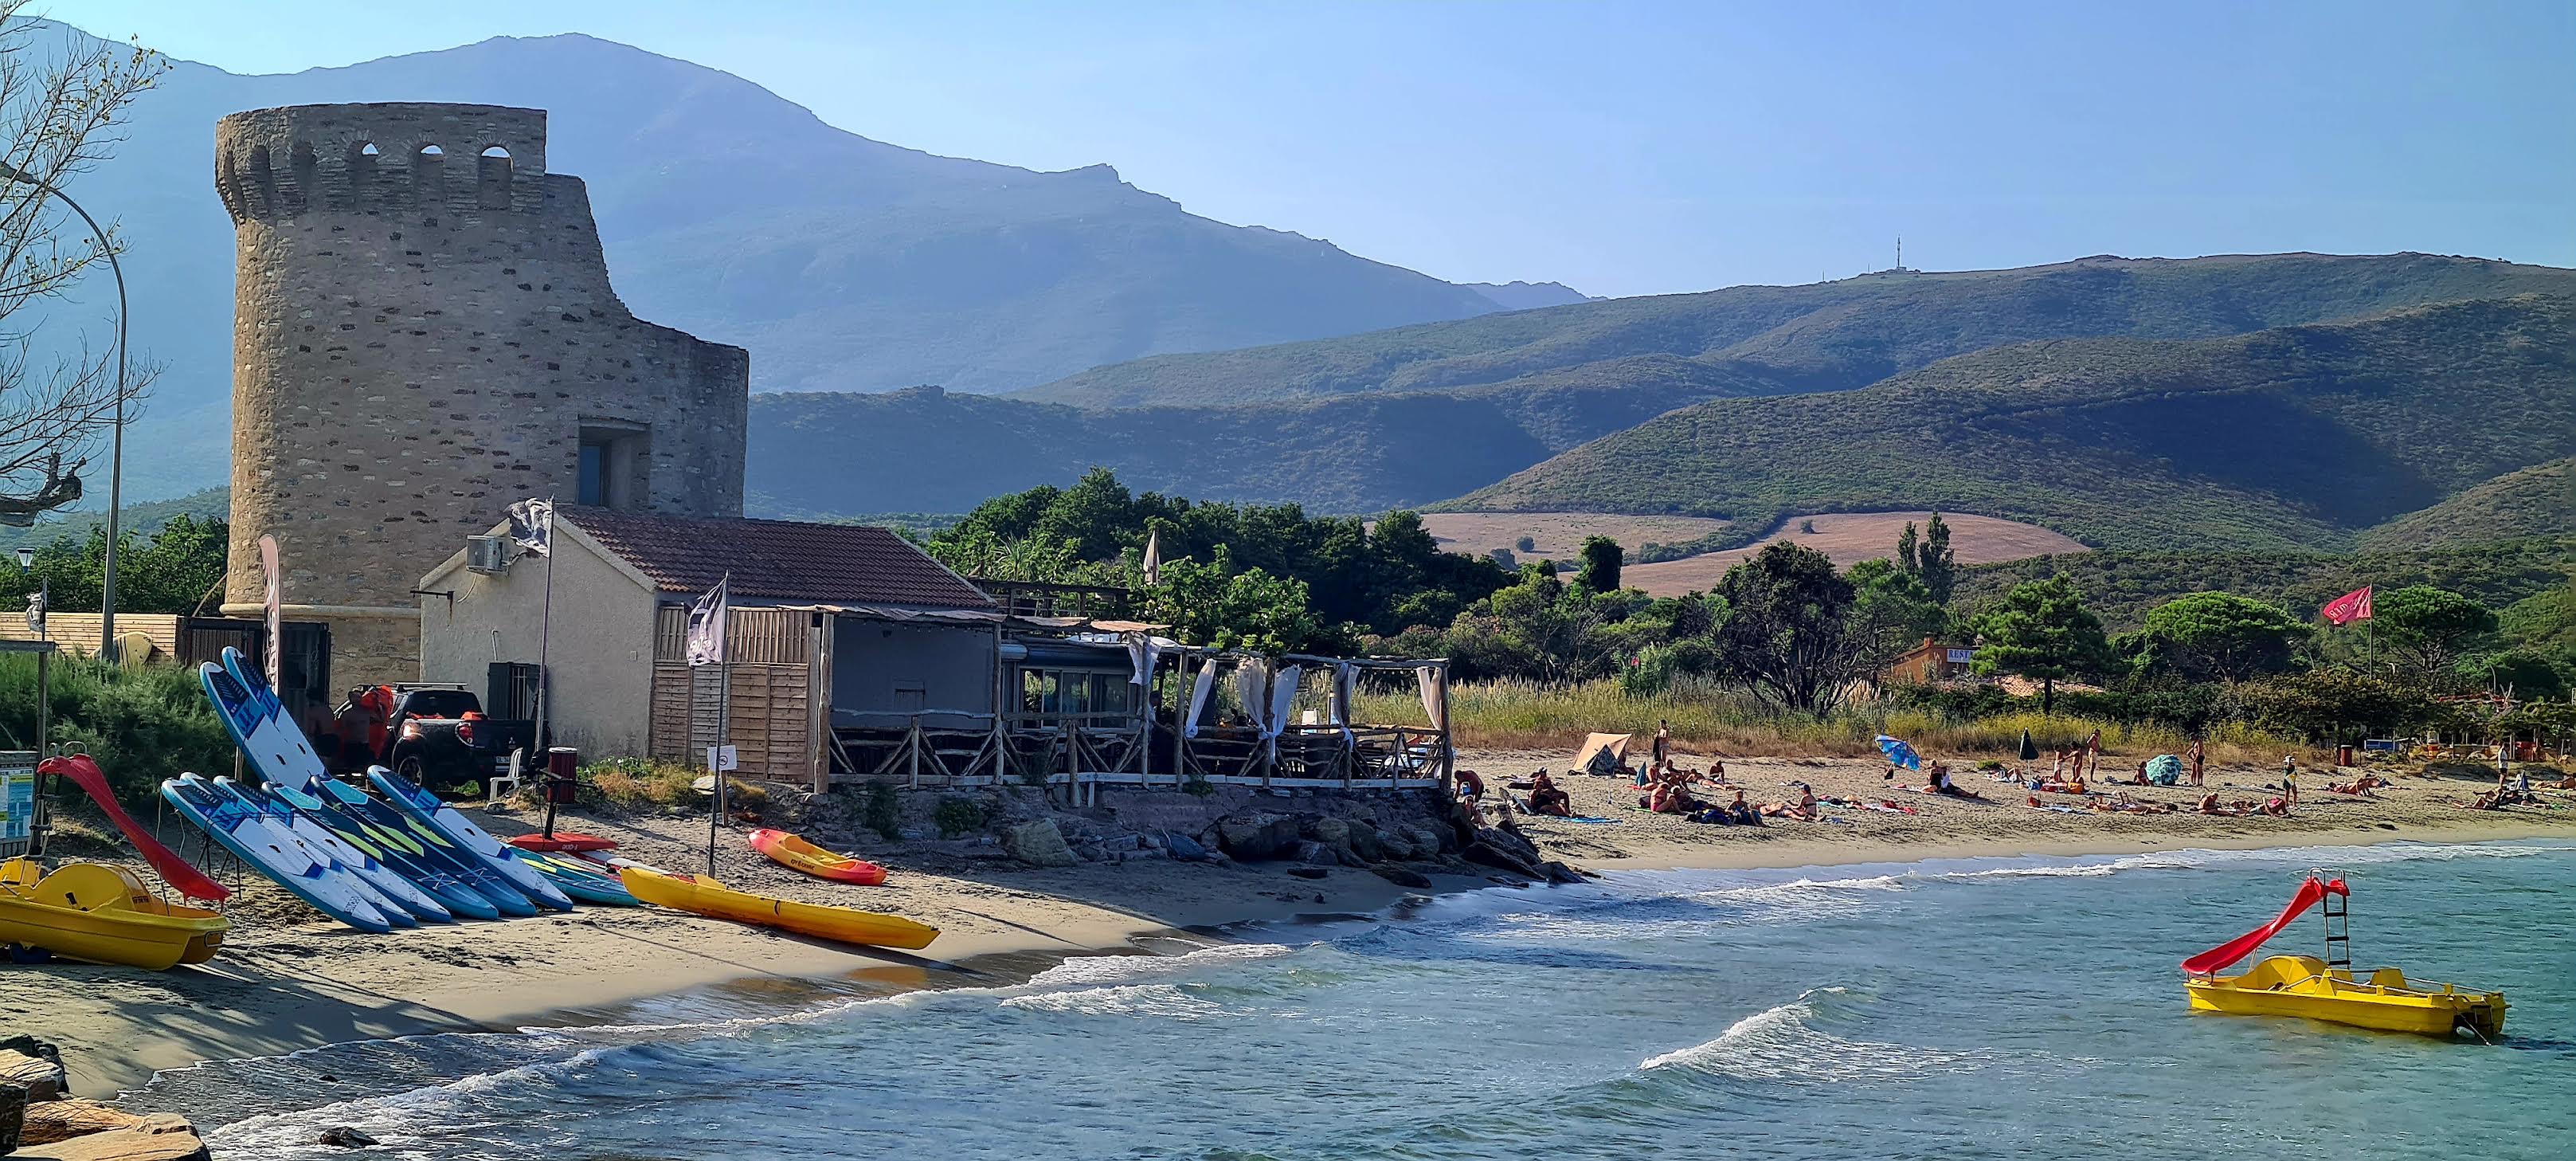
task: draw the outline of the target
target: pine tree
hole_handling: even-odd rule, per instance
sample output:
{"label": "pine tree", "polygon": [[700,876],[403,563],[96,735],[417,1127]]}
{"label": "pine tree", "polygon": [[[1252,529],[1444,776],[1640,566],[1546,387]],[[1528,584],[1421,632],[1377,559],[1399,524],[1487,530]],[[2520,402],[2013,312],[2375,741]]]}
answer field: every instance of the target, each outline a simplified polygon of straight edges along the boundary
{"label": "pine tree", "polygon": [[[1920,548],[1916,551],[1914,572],[1930,592],[1935,603],[1946,604],[1950,597],[1956,578],[1955,555],[1950,546],[1950,530],[1937,511],[1931,515]],[[1905,539],[1900,537],[1900,554],[1905,550]]]}

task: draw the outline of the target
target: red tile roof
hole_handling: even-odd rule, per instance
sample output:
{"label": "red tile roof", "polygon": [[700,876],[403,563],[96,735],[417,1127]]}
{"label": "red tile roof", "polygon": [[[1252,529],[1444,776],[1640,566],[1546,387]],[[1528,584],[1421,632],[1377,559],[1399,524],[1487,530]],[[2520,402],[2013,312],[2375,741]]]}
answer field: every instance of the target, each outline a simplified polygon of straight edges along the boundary
{"label": "red tile roof", "polygon": [[663,592],[695,594],[710,590],[730,571],[733,599],[882,604],[932,608],[992,608],[990,599],[898,535],[879,527],[751,519],[708,519],[565,505],[558,509],[558,519],[575,526],[650,578]]}

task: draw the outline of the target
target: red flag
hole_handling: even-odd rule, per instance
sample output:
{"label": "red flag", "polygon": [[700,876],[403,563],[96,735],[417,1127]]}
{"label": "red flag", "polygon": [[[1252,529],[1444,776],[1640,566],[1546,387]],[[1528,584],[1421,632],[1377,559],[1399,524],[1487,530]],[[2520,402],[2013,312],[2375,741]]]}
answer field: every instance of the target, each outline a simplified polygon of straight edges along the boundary
{"label": "red flag", "polygon": [[2337,598],[2325,605],[2321,611],[2322,617],[2332,625],[2341,626],[2356,620],[2372,619],[2373,613],[2372,604],[2373,592],[2372,587],[2366,586]]}

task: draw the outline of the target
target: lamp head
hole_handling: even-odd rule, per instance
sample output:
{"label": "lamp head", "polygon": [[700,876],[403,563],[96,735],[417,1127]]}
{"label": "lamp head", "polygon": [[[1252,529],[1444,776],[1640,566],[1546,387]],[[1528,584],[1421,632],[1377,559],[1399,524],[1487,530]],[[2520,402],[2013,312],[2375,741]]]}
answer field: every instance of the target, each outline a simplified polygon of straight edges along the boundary
{"label": "lamp head", "polygon": [[22,569],[31,569],[35,558],[35,551],[32,547],[22,546],[15,550],[16,561]]}
{"label": "lamp head", "polygon": [[40,181],[32,175],[4,160],[0,160],[0,180],[36,185],[43,185]]}

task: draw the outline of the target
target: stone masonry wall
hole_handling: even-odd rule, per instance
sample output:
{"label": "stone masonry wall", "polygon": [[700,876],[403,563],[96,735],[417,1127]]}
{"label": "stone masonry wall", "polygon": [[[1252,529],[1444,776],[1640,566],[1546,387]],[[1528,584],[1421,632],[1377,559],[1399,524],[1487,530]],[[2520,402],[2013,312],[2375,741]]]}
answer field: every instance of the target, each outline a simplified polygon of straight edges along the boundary
{"label": "stone masonry wall", "polygon": [[[416,610],[416,579],[501,519],[506,504],[527,497],[575,498],[581,428],[648,428],[648,453],[628,475],[644,509],[695,516],[741,515],[748,380],[748,353],[636,319],[615,296],[582,183],[545,170],[545,114],[538,110],[447,104],[293,106],[232,114],[217,124],[216,185],[237,227],[237,259],[232,526],[227,604],[257,603],[262,592],[255,545],[263,531],[279,537],[288,605]],[[407,663],[385,629],[330,620],[377,664]],[[335,683],[409,675],[335,669]],[[417,623],[411,624],[407,664],[417,666]]]}

